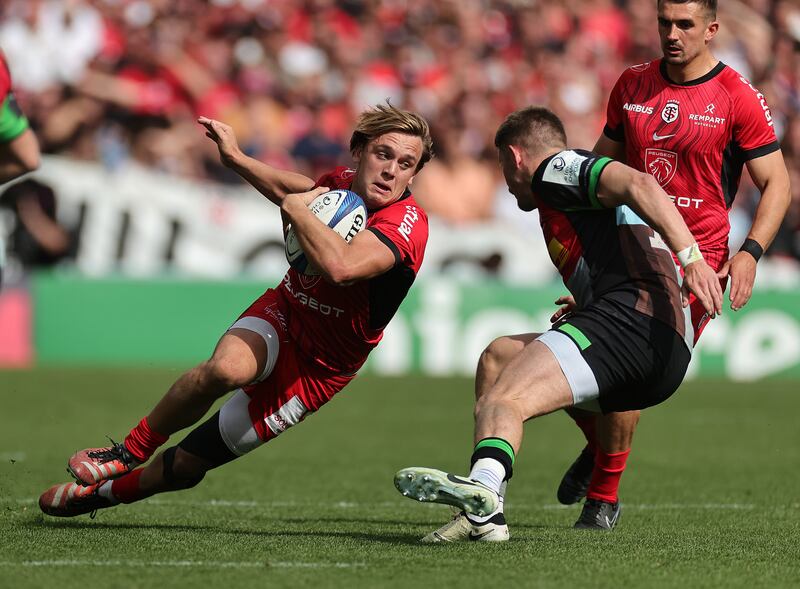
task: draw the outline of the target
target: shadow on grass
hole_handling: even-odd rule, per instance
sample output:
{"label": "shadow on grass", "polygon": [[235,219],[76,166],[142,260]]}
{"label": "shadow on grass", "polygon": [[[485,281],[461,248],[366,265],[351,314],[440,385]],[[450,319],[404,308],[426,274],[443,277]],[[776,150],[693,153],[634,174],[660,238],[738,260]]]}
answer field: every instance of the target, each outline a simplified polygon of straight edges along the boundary
{"label": "shadow on grass", "polygon": [[[254,530],[231,528],[216,526],[187,524],[149,523],[124,523],[89,521],[68,521],[44,519],[29,521],[26,527],[38,529],[89,530],[96,532],[100,530],[117,531],[133,530],[146,531],[189,532],[208,533],[257,538],[300,537],[332,539],[350,538],[361,541],[394,545],[419,545],[419,536],[415,534],[353,532],[338,530],[288,530],[279,528]],[[283,522],[309,524],[315,522],[334,522],[359,523],[359,520],[340,519],[334,520],[322,520],[318,518],[309,519],[281,520]],[[383,523],[389,525],[408,525],[408,522],[380,522],[370,521],[369,523]]]}

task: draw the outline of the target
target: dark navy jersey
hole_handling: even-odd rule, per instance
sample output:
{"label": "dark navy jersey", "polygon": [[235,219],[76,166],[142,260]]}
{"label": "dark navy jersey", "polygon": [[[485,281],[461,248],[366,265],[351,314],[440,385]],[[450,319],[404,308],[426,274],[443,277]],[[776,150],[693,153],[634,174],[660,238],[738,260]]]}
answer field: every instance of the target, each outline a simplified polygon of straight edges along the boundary
{"label": "dark navy jersey", "polygon": [[544,160],[535,172],[532,181],[532,190],[536,197],[540,214],[540,220],[550,257],[580,309],[601,298],[612,303],[619,309],[619,321],[625,321],[635,311],[665,323],[691,343],[687,319],[681,304],[678,273],[670,251],[659,235],[628,207],[604,208],[597,198],[598,183],[604,168],[614,160],[583,150],[564,150]]}

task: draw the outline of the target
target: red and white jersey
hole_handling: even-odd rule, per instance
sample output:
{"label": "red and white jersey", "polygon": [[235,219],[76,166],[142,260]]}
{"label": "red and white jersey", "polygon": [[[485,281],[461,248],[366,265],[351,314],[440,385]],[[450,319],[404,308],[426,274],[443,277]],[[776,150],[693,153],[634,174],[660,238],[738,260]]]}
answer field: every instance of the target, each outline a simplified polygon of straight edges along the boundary
{"label": "red and white jersey", "polygon": [[728,258],[729,210],[736,194],[744,162],[779,150],[771,114],[764,97],[748,80],[721,62],[701,78],[682,84],[670,81],[661,59],[631,67],[621,75],[610,96],[604,133],[609,139],[625,143],[627,165],[652,174],[674,201],[710,265],[718,269]]}
{"label": "red and white jersey", "polygon": [[[428,236],[428,222],[427,215],[408,190],[399,200],[382,208],[368,211],[367,231],[374,233],[395,255],[395,265],[384,274],[346,286],[337,286],[329,283],[320,276],[306,276],[290,268],[278,289],[289,305],[288,331],[303,352],[319,364],[336,372],[353,373],[364,363],[369,353],[382,338],[384,329],[396,312],[416,277],[422,263]],[[317,181],[316,186],[350,189],[355,171],[344,167],[338,167]]]}

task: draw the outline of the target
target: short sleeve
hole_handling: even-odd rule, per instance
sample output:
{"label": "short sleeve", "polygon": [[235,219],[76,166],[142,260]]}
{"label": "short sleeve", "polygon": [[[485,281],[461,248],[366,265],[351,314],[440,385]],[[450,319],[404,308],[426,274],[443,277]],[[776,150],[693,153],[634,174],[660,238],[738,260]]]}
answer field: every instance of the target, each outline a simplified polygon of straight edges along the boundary
{"label": "short sleeve", "polygon": [[538,199],[555,209],[565,211],[604,209],[597,197],[597,191],[600,175],[607,165],[613,161],[611,158],[603,157],[585,150],[565,150],[543,161],[535,173],[532,182],[532,190]]}
{"label": "short sleeve", "polygon": [[733,137],[743,154],[745,161],[757,158],[778,150],[780,146],[775,133],[771,112],[763,94],[750,84],[744,76],[739,78],[742,85],[733,97],[734,105],[734,114]]}
{"label": "short sleeve", "polygon": [[371,232],[392,251],[395,257],[396,264],[401,264],[409,267],[416,273],[420,268],[428,238],[428,219],[424,211],[414,202],[408,202],[404,199],[390,206],[375,212],[370,216],[367,229]]}
{"label": "short sleeve", "polygon": [[622,142],[625,140],[624,129],[623,111],[622,107],[624,102],[622,95],[622,90],[624,73],[617,81],[612,90],[608,102],[606,123],[603,132],[606,137],[618,142]]}

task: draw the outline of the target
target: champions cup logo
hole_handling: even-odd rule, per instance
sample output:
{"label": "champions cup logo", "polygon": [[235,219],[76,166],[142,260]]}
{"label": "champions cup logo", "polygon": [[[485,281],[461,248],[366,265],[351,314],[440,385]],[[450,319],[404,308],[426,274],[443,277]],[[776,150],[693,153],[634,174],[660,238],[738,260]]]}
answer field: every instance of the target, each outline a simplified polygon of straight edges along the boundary
{"label": "champions cup logo", "polygon": [[645,165],[647,170],[659,183],[663,187],[674,177],[677,167],[677,153],[670,151],[658,149],[648,148],[645,153]]}
{"label": "champions cup logo", "polygon": [[668,100],[666,104],[663,108],[661,112],[661,116],[662,120],[666,123],[671,123],[675,121],[678,117],[679,111],[679,104],[677,100]]}

